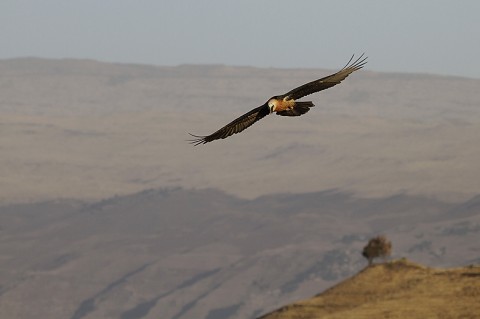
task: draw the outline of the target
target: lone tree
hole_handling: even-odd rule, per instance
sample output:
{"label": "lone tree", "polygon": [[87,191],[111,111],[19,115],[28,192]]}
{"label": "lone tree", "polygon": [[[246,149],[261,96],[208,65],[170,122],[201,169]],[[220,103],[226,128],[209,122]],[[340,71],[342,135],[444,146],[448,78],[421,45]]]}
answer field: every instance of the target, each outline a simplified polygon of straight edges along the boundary
{"label": "lone tree", "polygon": [[373,264],[372,263],[374,258],[380,257],[384,258],[391,255],[392,244],[385,236],[381,235],[369,240],[368,244],[363,248],[362,254],[368,261],[369,265]]}

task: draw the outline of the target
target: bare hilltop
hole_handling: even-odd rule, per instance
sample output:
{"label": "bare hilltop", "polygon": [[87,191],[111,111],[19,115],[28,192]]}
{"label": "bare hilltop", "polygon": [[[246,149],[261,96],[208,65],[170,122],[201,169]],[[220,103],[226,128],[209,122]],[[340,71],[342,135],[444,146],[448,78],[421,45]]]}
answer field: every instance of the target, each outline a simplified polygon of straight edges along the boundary
{"label": "bare hilltop", "polygon": [[318,295],[313,298],[287,305],[258,319],[316,319],[320,318],[331,319],[368,318],[372,319],[397,318],[421,319],[428,318],[480,318],[480,266],[473,266],[449,269],[437,269],[425,267],[403,260],[394,261],[370,266],[354,276]]}

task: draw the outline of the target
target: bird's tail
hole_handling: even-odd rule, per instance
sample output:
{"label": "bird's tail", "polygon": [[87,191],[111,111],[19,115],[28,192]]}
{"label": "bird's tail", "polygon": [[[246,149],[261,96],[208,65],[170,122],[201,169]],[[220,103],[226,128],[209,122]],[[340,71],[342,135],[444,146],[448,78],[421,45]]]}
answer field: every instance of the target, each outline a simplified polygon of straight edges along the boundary
{"label": "bird's tail", "polygon": [[313,102],[309,101],[301,101],[299,102],[295,102],[295,104],[293,108],[292,109],[279,112],[277,112],[278,115],[287,116],[298,116],[302,115],[306,113],[310,110],[310,108],[314,106]]}

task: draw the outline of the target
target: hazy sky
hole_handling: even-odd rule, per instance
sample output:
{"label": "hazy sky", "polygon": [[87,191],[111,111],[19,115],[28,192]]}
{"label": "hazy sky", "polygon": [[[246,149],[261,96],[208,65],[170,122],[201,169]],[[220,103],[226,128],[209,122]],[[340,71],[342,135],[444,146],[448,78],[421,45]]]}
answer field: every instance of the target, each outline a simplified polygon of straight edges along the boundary
{"label": "hazy sky", "polygon": [[447,74],[480,78],[480,0],[449,1],[437,0],[362,0],[340,1],[300,0],[294,1],[276,0],[82,0],[0,0],[0,58],[32,56],[54,58],[86,58],[112,62],[126,62],[161,65],[196,64],[222,64],[288,68],[292,67],[337,68],[345,63],[351,54],[366,52],[369,57],[368,69],[379,71],[392,71]]}

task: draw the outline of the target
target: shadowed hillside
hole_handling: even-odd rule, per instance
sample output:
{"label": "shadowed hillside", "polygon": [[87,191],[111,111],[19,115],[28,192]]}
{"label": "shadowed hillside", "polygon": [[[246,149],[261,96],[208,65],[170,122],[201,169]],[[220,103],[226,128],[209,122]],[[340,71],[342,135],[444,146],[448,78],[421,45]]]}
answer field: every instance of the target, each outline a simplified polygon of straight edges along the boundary
{"label": "shadowed hillside", "polygon": [[451,203],[417,196],[399,195],[375,199],[361,198],[335,191],[298,194],[279,194],[260,197],[252,200],[243,199],[215,190],[166,189],[146,191],[126,196],[119,196],[96,202],[53,201],[36,204],[19,204],[0,207],[0,317],[15,319],[49,318],[90,319],[96,318],[129,319],[172,318],[238,319],[253,318],[293,301],[309,297],[358,272],[368,263],[361,255],[362,248],[373,235],[386,234],[393,244],[393,258],[406,257],[430,266],[459,266],[480,261],[478,238],[480,231],[480,201],[477,196],[465,202]]}
{"label": "shadowed hillside", "polygon": [[480,311],[480,266],[474,266],[450,269],[437,269],[424,267],[404,260],[399,260],[383,264],[373,265],[365,269],[355,276],[344,281],[313,298],[285,306],[258,319],[314,319],[327,318],[331,319],[368,318],[374,319],[395,318],[423,319],[428,318],[479,318]]}

